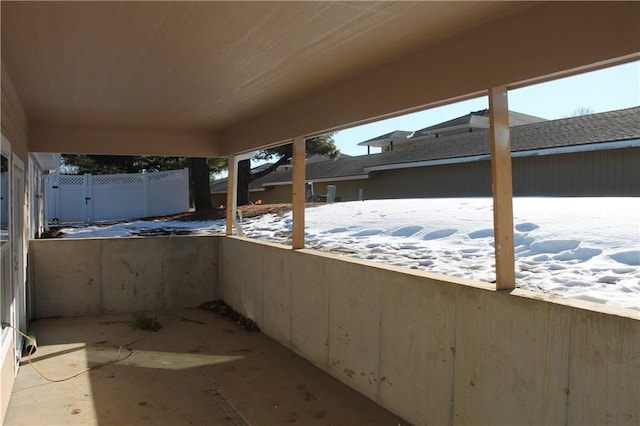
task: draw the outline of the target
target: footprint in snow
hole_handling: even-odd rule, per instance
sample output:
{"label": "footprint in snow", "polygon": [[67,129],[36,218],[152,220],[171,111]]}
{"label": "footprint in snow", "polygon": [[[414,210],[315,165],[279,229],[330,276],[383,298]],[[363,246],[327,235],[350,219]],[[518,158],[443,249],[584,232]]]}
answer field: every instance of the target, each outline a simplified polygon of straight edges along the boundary
{"label": "footprint in snow", "polygon": [[598,280],[599,283],[612,284],[618,283],[616,282],[620,280],[620,277],[608,275],[606,276],[600,277]]}
{"label": "footprint in snow", "polygon": [[472,239],[485,238],[489,237],[493,237],[494,233],[493,229],[486,228],[488,229],[484,229],[472,232],[468,234],[468,237]]}
{"label": "footprint in snow", "polygon": [[467,249],[464,249],[460,250],[462,253],[469,254],[478,252],[481,249],[475,248],[471,248]]}
{"label": "footprint in snow", "polygon": [[629,250],[631,251],[626,251],[615,253],[609,256],[611,258],[618,262],[631,266],[640,266],[640,250]]}
{"label": "footprint in snow", "polygon": [[567,268],[566,266],[559,264],[551,264],[546,268],[553,271],[555,271],[566,270]]}
{"label": "footprint in snow", "polygon": [[335,233],[346,232],[348,229],[345,227],[337,227],[339,228],[334,228],[327,231],[325,232],[328,233]]}
{"label": "footprint in snow", "polygon": [[514,235],[514,242],[515,246],[529,246],[535,241],[534,238],[526,236],[526,234],[522,234],[518,233]]}
{"label": "footprint in snow", "polygon": [[363,237],[377,235],[381,233],[383,231],[375,229],[370,229],[372,230],[364,230],[351,235],[353,237]]}
{"label": "footprint in snow", "polygon": [[559,254],[553,257],[554,260],[567,261],[576,260],[580,262],[585,262],[594,257],[602,253],[602,249],[584,248],[577,248],[579,249],[567,251]]}
{"label": "footprint in snow", "polygon": [[456,233],[458,231],[455,229],[441,229],[443,230],[439,230],[428,233],[422,238],[425,240],[433,240],[438,239],[445,238],[452,235]]}
{"label": "footprint in snow", "polygon": [[515,226],[515,230],[522,232],[529,232],[533,230],[537,229],[540,227],[536,224],[527,222],[528,223],[522,223]]}
{"label": "footprint in snow", "polygon": [[391,236],[398,237],[408,237],[415,234],[416,233],[423,229],[423,227],[421,226],[407,226],[400,228],[395,231],[391,234]]}
{"label": "footprint in snow", "polygon": [[612,271],[617,274],[628,274],[636,271],[636,269],[634,268],[626,268],[622,267],[624,268],[614,268]]}
{"label": "footprint in snow", "polygon": [[545,241],[535,242],[531,244],[530,250],[534,253],[551,253],[556,254],[568,250],[573,250],[577,248],[580,242],[576,240],[547,240]]}
{"label": "footprint in snow", "polygon": [[549,256],[545,254],[541,254],[543,255],[539,255],[533,258],[532,260],[536,262],[545,262],[549,260]]}

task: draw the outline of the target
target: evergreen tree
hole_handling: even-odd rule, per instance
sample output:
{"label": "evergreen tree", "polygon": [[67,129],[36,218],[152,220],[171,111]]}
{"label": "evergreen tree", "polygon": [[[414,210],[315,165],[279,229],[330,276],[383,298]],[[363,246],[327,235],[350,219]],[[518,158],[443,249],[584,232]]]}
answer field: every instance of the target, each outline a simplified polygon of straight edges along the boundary
{"label": "evergreen tree", "polygon": [[[254,158],[260,160],[267,160],[276,159],[276,161],[267,168],[255,173],[251,173],[251,167],[250,160],[243,160],[238,163],[237,205],[242,205],[249,204],[249,185],[253,181],[271,173],[281,166],[290,163],[293,155],[292,144],[288,144],[278,147],[259,151]],[[334,132],[316,137],[310,138],[306,140],[306,157],[317,155],[327,156],[331,159],[335,159],[339,157],[340,152],[335,146],[333,138]]]}

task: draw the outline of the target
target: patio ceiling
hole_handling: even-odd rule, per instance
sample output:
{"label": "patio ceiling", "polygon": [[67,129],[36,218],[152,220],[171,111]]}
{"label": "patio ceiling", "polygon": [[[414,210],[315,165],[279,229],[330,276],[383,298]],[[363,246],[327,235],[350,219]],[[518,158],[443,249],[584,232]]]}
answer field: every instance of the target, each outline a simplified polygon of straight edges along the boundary
{"label": "patio ceiling", "polygon": [[232,154],[386,116],[471,96],[498,85],[516,85],[557,74],[632,60],[640,53],[640,3],[411,2],[2,2],[2,46],[3,80],[8,72],[29,120],[29,150],[36,152],[69,152],[216,156]]}

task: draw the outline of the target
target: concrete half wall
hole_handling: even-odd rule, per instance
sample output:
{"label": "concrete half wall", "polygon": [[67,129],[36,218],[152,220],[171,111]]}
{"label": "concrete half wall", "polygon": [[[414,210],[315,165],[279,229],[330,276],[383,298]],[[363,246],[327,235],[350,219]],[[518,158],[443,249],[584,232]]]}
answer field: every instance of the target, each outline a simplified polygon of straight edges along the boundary
{"label": "concrete half wall", "polygon": [[264,332],[353,388],[414,424],[640,424],[640,312],[521,291],[496,292],[488,285],[305,250],[294,251],[286,247],[238,238],[225,238],[221,240],[220,282],[224,301],[256,321]]}
{"label": "concrete half wall", "polygon": [[308,250],[293,250],[288,247],[235,237],[183,237],[170,237],[31,241],[29,257],[35,317],[64,316],[191,307],[218,297],[257,322],[263,332],[354,389],[413,424],[565,424],[574,425],[593,424],[640,425],[640,312],[524,291],[495,292],[490,285]]}
{"label": "concrete half wall", "polygon": [[32,240],[29,244],[29,266],[33,305],[31,317],[72,316],[106,313],[120,313],[194,307],[219,297],[217,289],[217,267],[219,238],[205,237],[171,236],[163,237],[98,239],[68,239]]}

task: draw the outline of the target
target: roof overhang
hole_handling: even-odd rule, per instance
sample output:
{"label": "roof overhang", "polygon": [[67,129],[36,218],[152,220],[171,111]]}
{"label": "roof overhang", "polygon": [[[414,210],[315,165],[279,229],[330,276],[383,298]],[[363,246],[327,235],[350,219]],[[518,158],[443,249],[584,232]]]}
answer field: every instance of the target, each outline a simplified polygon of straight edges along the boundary
{"label": "roof overhang", "polygon": [[241,153],[290,141],[294,136],[311,136],[485,94],[488,88],[505,85],[511,88],[640,59],[640,2],[105,2],[2,2],[2,73],[9,75],[28,118],[28,149],[33,152],[56,152],[218,156]]}
{"label": "roof overhang", "polygon": [[[250,188],[249,191],[250,193],[261,192],[265,192],[265,188]],[[224,190],[212,191],[209,193],[214,194],[227,194],[227,190],[226,189]]]}
{"label": "roof overhang", "polygon": [[[640,147],[640,139],[632,139],[628,140],[587,144],[529,150],[515,151],[511,153],[511,158],[518,158],[576,153],[583,152],[595,152],[600,151]],[[372,172],[411,168],[425,167],[466,163],[480,161],[488,161],[492,159],[490,154],[479,155],[449,158],[419,161],[388,164],[366,167],[363,169],[367,172]]]}
{"label": "roof overhang", "polygon": [[[344,181],[348,181],[368,179],[370,175],[367,173],[365,174],[346,176],[331,177],[321,178],[314,178],[306,179],[306,182],[311,183],[322,183]],[[276,182],[272,182],[264,183],[262,187],[278,186],[291,185],[293,181],[278,181]]]}
{"label": "roof overhang", "polygon": [[55,170],[59,168],[61,164],[61,155],[56,153],[31,153],[32,157],[38,165],[40,169],[48,171]]}
{"label": "roof overhang", "polygon": [[405,137],[402,138],[388,138],[358,143],[358,146],[380,147],[380,148],[389,146],[392,142],[395,145],[399,145],[411,142],[415,142]]}

